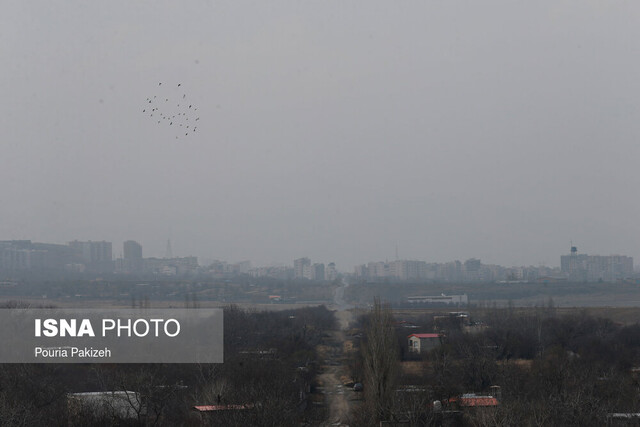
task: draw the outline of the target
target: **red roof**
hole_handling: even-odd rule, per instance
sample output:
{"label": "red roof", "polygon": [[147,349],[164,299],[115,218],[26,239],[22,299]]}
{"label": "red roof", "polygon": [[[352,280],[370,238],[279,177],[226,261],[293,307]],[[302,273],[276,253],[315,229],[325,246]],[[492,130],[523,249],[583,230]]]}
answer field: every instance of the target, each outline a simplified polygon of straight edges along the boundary
{"label": "red roof", "polygon": [[465,407],[490,407],[499,405],[497,398],[490,396],[477,396],[473,397],[465,397],[453,398],[449,399],[449,402],[458,402],[460,406]]}
{"label": "red roof", "polygon": [[497,398],[493,397],[476,397],[464,398],[464,397],[460,399],[460,406],[486,407],[493,406],[498,406],[498,402]]}
{"label": "red roof", "polygon": [[408,338],[415,337],[422,339],[423,338],[439,338],[440,336],[439,334],[433,333],[422,333],[420,334],[412,334],[408,336]]}
{"label": "red roof", "polygon": [[202,412],[209,412],[225,410],[238,410],[249,409],[254,406],[250,404],[243,404],[245,405],[237,404],[231,404],[229,405],[206,405],[196,406],[192,407],[197,411]]}

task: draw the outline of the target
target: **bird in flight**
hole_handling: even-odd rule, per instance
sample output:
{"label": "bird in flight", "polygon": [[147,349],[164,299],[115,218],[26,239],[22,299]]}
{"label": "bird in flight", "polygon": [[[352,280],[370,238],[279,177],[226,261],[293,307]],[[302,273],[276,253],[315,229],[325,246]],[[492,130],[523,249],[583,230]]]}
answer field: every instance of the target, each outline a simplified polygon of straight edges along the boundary
{"label": "bird in flight", "polygon": [[[168,123],[169,126],[173,126],[173,122],[176,121],[176,128],[171,128],[178,130],[179,127],[183,127],[185,132],[184,137],[197,130],[193,122],[199,120],[200,118],[187,113],[197,111],[197,107],[190,98],[190,103],[186,103],[186,92],[181,88],[182,84],[177,82],[177,88],[171,89],[171,85],[168,86],[162,82],[158,82],[158,93],[146,98],[147,104],[152,104],[149,117],[154,118],[158,125]],[[174,134],[176,140],[183,137],[179,134]],[[146,113],[147,109],[143,107],[143,113]],[[164,97],[165,103],[160,102]],[[188,125],[189,120],[192,124]],[[179,97],[182,92],[182,98]],[[176,102],[180,99],[184,100]]]}

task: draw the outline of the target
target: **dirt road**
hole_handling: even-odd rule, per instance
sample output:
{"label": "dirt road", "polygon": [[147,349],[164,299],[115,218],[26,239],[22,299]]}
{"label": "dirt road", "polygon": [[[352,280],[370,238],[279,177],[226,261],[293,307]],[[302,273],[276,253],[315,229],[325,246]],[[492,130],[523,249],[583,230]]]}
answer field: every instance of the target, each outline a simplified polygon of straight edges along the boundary
{"label": "dirt road", "polygon": [[319,354],[324,360],[323,373],[318,376],[318,391],[324,393],[325,397],[325,403],[328,408],[328,419],[321,425],[345,425],[349,418],[350,405],[350,401],[357,397],[350,387],[344,385],[350,382],[347,369],[344,365],[344,354],[343,350],[345,339],[344,329],[348,327],[351,317],[351,311],[336,311],[335,314],[339,324],[339,330],[331,332],[325,343],[318,348]]}

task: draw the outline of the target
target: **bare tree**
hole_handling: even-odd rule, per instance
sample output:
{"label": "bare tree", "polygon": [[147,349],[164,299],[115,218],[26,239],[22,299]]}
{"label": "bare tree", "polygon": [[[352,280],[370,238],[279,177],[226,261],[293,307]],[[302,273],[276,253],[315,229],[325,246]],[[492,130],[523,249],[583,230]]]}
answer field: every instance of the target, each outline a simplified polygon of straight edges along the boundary
{"label": "bare tree", "polygon": [[373,308],[367,319],[365,331],[366,341],[363,347],[365,382],[365,395],[367,404],[379,421],[391,419],[391,411],[393,400],[394,387],[398,370],[397,341],[395,335],[391,310],[388,306],[383,306],[378,298],[375,298]]}

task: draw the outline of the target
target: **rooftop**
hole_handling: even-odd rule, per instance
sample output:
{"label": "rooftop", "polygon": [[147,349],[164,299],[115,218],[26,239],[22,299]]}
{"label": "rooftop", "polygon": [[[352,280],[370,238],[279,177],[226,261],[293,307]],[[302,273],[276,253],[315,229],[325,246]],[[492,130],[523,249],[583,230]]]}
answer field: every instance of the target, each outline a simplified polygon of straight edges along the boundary
{"label": "rooftop", "polygon": [[440,334],[434,333],[420,333],[418,334],[412,334],[408,336],[408,338],[415,337],[420,339],[427,338],[439,338],[440,336]]}

